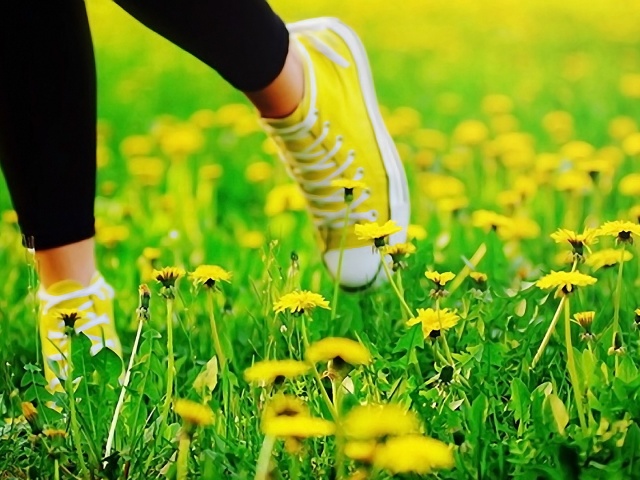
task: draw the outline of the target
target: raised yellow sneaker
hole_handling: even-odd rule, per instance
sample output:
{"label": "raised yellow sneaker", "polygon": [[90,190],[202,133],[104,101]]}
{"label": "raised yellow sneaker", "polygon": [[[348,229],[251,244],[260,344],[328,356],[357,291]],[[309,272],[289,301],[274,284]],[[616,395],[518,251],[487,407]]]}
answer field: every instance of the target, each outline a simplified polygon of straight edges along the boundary
{"label": "raised yellow sneaker", "polygon": [[[121,345],[114,325],[113,302],[114,292],[101,275],[96,273],[88,287],[84,288],[79,283],[69,280],[62,281],[38,292],[40,303],[39,328],[45,375],[49,391],[62,391],[61,380],[66,379],[67,367],[66,356],[68,352],[68,340],[62,313],[73,309],[79,313],[79,318],[74,326],[76,333],[83,333],[92,341],[91,354],[96,355],[104,346],[109,348],[122,357]],[[56,364],[62,378],[57,378],[50,364]]]}
{"label": "raised yellow sneaker", "polygon": [[[378,251],[373,251],[371,244],[356,238],[352,224],[376,221],[382,223],[392,219],[402,227],[408,226],[410,210],[406,176],[396,148],[383,122],[377,102],[370,68],[364,47],[355,33],[338,19],[318,18],[288,25],[292,43],[300,53],[305,67],[305,92],[303,101],[291,115],[283,119],[264,119],[265,128],[278,145],[281,157],[306,198],[309,211],[316,227],[324,262],[333,277],[337,276],[340,243],[345,215],[344,189],[331,186],[333,180],[342,179],[362,181],[367,189],[355,189],[348,224],[343,264],[339,281],[344,288],[355,290],[365,288],[385,280]],[[390,244],[406,241],[405,228],[390,238]]]}

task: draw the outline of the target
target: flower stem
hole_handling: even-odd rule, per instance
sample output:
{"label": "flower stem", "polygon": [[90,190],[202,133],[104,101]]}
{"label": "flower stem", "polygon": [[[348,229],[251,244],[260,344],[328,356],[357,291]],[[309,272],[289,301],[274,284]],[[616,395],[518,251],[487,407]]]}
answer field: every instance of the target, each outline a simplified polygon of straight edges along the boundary
{"label": "flower stem", "polygon": [[[336,441],[336,450],[337,448],[335,465],[336,471],[336,480],[342,480],[345,478],[345,467],[344,444],[344,439],[339,421],[337,422]],[[333,404],[338,415],[340,415],[342,400],[342,384],[343,378],[339,375],[337,375],[331,380],[333,397]]]}
{"label": "flower stem", "polygon": [[567,369],[568,369],[577,407],[580,424],[583,431],[586,435],[586,425],[583,402],[583,394],[579,383],[579,379],[576,368],[574,354],[572,345],[571,334],[570,303],[567,299],[565,302],[565,342],[567,353]]}
{"label": "flower stem", "polygon": [[175,363],[173,343],[173,306],[174,298],[167,298],[166,303],[167,313],[166,317],[167,339],[167,377],[166,396],[161,415],[164,423],[168,414],[173,395],[173,387],[175,371]]}
{"label": "flower stem", "polygon": [[211,332],[215,350],[218,357],[220,361],[221,369],[224,373],[226,366],[227,360],[223,350],[221,344],[216,321],[215,317],[214,304],[214,294],[213,290],[209,287],[208,292],[208,304],[209,316]]}
{"label": "flower stem", "polygon": [[269,466],[272,453],[276,438],[273,436],[267,435],[264,439],[262,445],[259,455],[256,471],[255,480],[269,480]]}
{"label": "flower stem", "polygon": [[188,466],[189,452],[191,440],[190,435],[185,432],[181,432],[179,439],[179,444],[178,455],[176,463],[177,471],[176,476],[176,480],[186,480],[188,476]]}
{"label": "flower stem", "polygon": [[624,256],[626,252],[626,244],[622,242],[622,247],[620,253],[621,256],[619,266],[617,278],[615,294],[614,299],[614,313],[612,331],[612,346],[615,350],[615,342],[616,334],[619,328],[619,316],[621,300],[621,293],[623,284],[622,280],[623,276]]}
{"label": "flower stem", "polygon": [[344,254],[344,249],[346,241],[348,221],[351,210],[351,202],[347,202],[345,212],[344,223],[342,231],[339,249],[339,256],[334,289],[332,303],[331,317],[330,319],[332,329],[333,327],[333,321],[335,320],[337,313],[337,309],[340,287],[342,269]]}
{"label": "flower stem", "polygon": [[[138,326],[131,354],[126,372],[123,381],[118,401],[116,406],[110,427],[107,441],[105,449],[105,458],[109,457],[111,453],[111,449],[114,441],[117,424],[120,413],[123,406],[127,387],[129,386],[130,377],[138,347],[144,322],[144,318],[139,315],[138,320]],[[105,460],[104,465],[106,466],[107,462]]]}
{"label": "flower stem", "polygon": [[380,251],[381,260],[383,267],[389,282],[397,296],[399,301],[401,305],[412,319],[414,316],[410,308],[406,302],[403,296],[398,287],[393,279],[391,272],[387,263],[385,259],[385,255]]}
{"label": "flower stem", "polygon": [[69,402],[70,414],[70,418],[72,437],[78,459],[79,471],[81,477],[85,477],[87,472],[87,467],[84,459],[84,455],[81,443],[81,438],[79,425],[77,417],[75,393],[73,383],[73,375],[72,352],[73,341],[70,335],[68,339],[69,347],[67,360],[68,364],[68,369],[65,381],[65,386]]}
{"label": "flower stem", "polygon": [[540,359],[546,347],[549,342],[551,336],[560,317],[562,310],[567,299],[567,295],[563,295],[549,327],[535,355],[530,368],[531,369],[535,368],[536,365]]}
{"label": "flower stem", "polygon": [[471,267],[476,268],[479,263],[484,257],[487,251],[487,245],[483,242],[477,249],[470,259],[456,276],[449,286],[448,290],[450,294],[456,291],[467,277],[471,271]]}
{"label": "flower stem", "polygon": [[59,463],[59,462],[58,458],[55,458],[54,461],[54,480],[60,480]]}
{"label": "flower stem", "polygon": [[[322,397],[333,419],[337,422],[339,417],[338,412],[335,407],[328,395],[328,394],[322,382],[322,379],[319,373],[315,364],[312,364],[312,369],[315,379],[318,384],[320,391]],[[305,315],[303,315],[301,319],[301,330],[304,346],[306,350],[309,345],[308,335],[307,333]]]}

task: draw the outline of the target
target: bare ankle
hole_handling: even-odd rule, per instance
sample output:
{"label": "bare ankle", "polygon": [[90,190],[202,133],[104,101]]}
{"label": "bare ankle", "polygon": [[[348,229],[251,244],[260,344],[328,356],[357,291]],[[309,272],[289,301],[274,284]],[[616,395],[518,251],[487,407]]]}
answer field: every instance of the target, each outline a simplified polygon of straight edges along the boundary
{"label": "bare ankle", "polygon": [[36,262],[41,283],[45,289],[62,280],[72,280],[77,282],[84,286],[89,285],[96,270],[94,250],[94,239],[92,238],[74,243],[50,249],[36,251]]}
{"label": "bare ankle", "polygon": [[304,93],[304,69],[302,59],[294,46],[291,46],[284,66],[281,72],[272,83],[263,89],[255,92],[244,92],[247,97],[256,107],[263,118],[283,118],[293,113],[302,100]]}

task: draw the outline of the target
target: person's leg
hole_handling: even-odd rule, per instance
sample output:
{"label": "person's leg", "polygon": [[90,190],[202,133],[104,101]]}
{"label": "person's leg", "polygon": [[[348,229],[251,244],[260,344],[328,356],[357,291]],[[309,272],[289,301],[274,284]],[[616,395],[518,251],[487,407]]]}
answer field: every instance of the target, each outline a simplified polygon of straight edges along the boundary
{"label": "person's leg", "polygon": [[121,7],[145,25],[190,53],[214,69],[235,88],[245,93],[263,117],[276,118],[285,116],[292,112],[302,99],[304,82],[302,63],[296,51],[289,49],[289,34],[284,23],[272,10],[265,0],[115,0]]}
{"label": "person's leg", "polygon": [[0,161],[19,220],[25,245],[35,249],[41,281],[46,288],[63,279],[73,279],[87,286],[96,270],[93,252],[94,217],[93,213],[96,169],[95,154],[96,80],[90,33],[83,0],[67,0],[63,2],[52,2],[48,0],[27,0],[18,2],[3,2],[0,10]]}
{"label": "person's leg", "polygon": [[[294,24],[292,34],[264,0],[115,0],[143,23],[212,67],[235,88],[243,92],[256,106],[264,120],[266,130],[279,145],[282,157],[305,196],[316,227],[324,262],[330,272],[347,289],[366,288],[384,279],[381,259],[366,240],[357,238],[353,228],[348,228],[345,243],[341,242],[346,209],[343,189],[331,184],[333,180],[364,180],[369,188],[360,190],[350,204],[348,223],[392,220],[405,227],[409,219],[408,189],[403,167],[395,147],[384,125],[378,107],[365,50],[354,32],[336,19],[320,19]],[[404,241],[407,232],[400,231],[391,237],[393,244]]]}
{"label": "person's leg", "polygon": [[48,0],[26,0],[18,2],[3,2],[0,8],[0,162],[21,227],[25,246],[35,249],[37,265],[41,281],[39,323],[41,345],[45,362],[45,373],[50,389],[59,389],[60,381],[49,366],[53,361],[64,372],[68,339],[60,309],[76,309],[82,318],[75,323],[76,331],[85,333],[92,342],[92,354],[106,346],[121,354],[120,344],[114,328],[112,299],[113,291],[96,271],[93,245],[94,225],[94,201],[96,174],[96,77],[90,31],[83,0],[67,0],[59,2]]}

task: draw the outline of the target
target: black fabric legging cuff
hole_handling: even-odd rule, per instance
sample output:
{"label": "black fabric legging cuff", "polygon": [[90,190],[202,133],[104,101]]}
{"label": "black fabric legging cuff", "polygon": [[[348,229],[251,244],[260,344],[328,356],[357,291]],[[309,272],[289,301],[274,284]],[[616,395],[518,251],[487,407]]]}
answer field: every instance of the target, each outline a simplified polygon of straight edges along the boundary
{"label": "black fabric legging cuff", "polygon": [[[96,178],[95,152],[96,80],[92,40],[83,0],[23,0],[18,2],[1,2],[0,9],[0,163],[19,221],[26,246],[42,250],[76,242],[94,236],[94,202]],[[264,0],[116,0],[119,5],[147,26],[212,67],[235,88],[247,92],[259,90],[271,83],[282,70],[289,49],[289,35],[285,25]]]}

